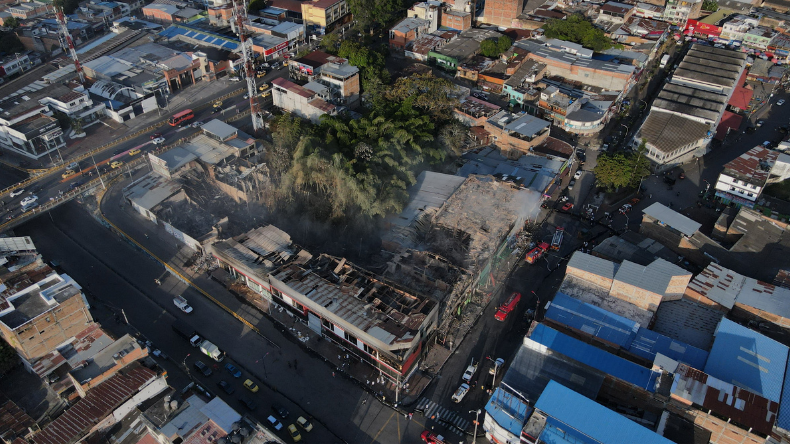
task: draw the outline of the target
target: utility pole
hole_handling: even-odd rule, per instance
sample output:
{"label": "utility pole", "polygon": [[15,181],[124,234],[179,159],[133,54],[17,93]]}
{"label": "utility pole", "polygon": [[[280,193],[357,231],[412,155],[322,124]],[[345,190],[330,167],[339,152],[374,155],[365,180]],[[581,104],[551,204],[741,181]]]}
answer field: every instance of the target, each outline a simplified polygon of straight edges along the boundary
{"label": "utility pole", "polygon": [[85,81],[83,70],[78,58],[71,36],[68,30],[66,18],[63,11],[62,4],[59,2],[55,2],[56,10],[56,15],[61,34],[63,37],[68,47],[71,56],[74,62],[75,68],[78,75],[80,83],[84,85]]}
{"label": "utility pole", "polygon": [[240,48],[245,71],[245,75],[250,103],[250,109],[253,127],[256,133],[263,128],[263,123],[258,102],[254,73],[252,41],[245,28],[245,24],[248,20],[247,13],[247,4],[245,0],[233,0],[233,14],[236,27],[236,31],[240,39]]}
{"label": "utility pole", "polygon": [[473,439],[473,443],[471,444],[476,444],[477,429],[479,424],[479,415],[481,411],[482,410],[478,409],[475,411],[470,410],[469,413],[476,413],[476,417],[474,423],[475,427],[474,430]]}

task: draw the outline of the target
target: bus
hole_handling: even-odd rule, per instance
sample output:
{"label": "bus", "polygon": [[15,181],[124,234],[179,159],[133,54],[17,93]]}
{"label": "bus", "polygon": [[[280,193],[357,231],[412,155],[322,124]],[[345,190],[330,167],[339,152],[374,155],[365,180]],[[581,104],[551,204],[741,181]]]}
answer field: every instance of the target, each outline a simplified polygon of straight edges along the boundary
{"label": "bus", "polygon": [[194,118],[194,113],[190,108],[173,115],[169,121],[170,126],[175,126],[184,121],[190,120],[190,119]]}

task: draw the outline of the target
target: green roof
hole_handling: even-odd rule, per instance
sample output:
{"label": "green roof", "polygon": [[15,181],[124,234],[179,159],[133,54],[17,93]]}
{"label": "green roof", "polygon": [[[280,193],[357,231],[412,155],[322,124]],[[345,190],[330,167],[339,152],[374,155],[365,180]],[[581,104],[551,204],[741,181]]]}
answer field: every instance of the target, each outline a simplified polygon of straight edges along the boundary
{"label": "green roof", "polygon": [[698,22],[707,24],[714,25],[729,15],[733,14],[733,11],[726,9],[720,8],[720,9],[701,20]]}

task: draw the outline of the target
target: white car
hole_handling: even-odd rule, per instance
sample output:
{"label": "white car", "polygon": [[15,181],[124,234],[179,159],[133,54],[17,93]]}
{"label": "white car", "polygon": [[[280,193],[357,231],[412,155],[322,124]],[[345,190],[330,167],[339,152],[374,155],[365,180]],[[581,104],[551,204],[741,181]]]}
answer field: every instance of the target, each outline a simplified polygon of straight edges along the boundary
{"label": "white car", "polygon": [[12,191],[10,194],[10,198],[11,196],[12,198],[20,195],[24,193],[25,189],[21,188],[20,189]]}
{"label": "white car", "polygon": [[583,173],[583,171],[581,170],[577,170],[573,177],[578,180],[579,179],[580,179]]}
{"label": "white car", "polygon": [[165,142],[165,138],[161,137],[160,137],[153,139],[152,143],[153,142],[156,145],[162,144]]}
{"label": "white car", "polygon": [[29,204],[34,202],[38,199],[36,195],[31,195],[26,197],[21,200],[21,205],[24,206],[29,205]]}
{"label": "white car", "polygon": [[190,125],[194,128],[196,128],[200,127],[204,124],[201,122],[195,122]]}
{"label": "white car", "polygon": [[784,104],[785,102],[785,100],[783,99],[781,99],[776,102],[776,105],[780,106]]}
{"label": "white car", "polygon": [[236,82],[241,81],[241,78],[239,77],[230,77],[230,81]]}

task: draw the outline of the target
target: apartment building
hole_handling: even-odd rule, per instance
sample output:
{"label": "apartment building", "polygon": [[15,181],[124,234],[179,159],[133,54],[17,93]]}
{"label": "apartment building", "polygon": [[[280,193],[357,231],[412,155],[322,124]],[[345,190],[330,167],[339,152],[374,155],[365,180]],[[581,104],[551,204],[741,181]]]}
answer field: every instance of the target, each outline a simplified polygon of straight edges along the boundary
{"label": "apartment building", "polygon": [[790,156],[759,146],[753,148],[726,164],[719,176],[715,186],[716,196],[721,198],[723,202],[746,206],[752,209],[761,193],[768,184],[770,178],[772,183],[780,182],[788,178],[787,164]]}
{"label": "apartment building", "polygon": [[283,78],[277,78],[272,81],[272,93],[274,105],[284,110],[311,121],[316,124],[318,124],[322,115],[335,112],[335,105],[328,103],[320,97],[319,92],[308,89]]}
{"label": "apartment building", "polygon": [[6,11],[14,17],[18,19],[30,19],[46,15],[55,11],[51,4],[32,0],[32,1],[21,2],[15,5],[9,6]]}
{"label": "apartment building", "polygon": [[684,26],[689,19],[695,19],[699,18],[702,5],[702,0],[667,0],[664,12],[664,20],[673,24],[680,26]]}
{"label": "apartment building", "polygon": [[301,10],[303,23],[314,32],[319,32],[323,33],[332,31],[334,28],[350,19],[350,11],[346,0],[314,0],[312,1],[306,1],[301,4]]}

